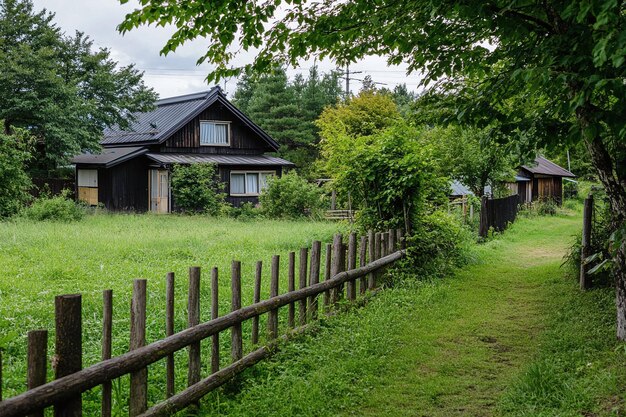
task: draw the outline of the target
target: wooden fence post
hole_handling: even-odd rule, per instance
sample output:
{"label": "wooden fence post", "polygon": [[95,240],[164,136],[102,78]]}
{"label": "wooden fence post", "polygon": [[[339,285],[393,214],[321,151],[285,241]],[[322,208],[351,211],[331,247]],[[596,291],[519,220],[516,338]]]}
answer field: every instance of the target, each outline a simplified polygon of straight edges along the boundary
{"label": "wooden fence post", "polygon": [[387,254],[390,254],[396,251],[396,231],[393,229],[389,229],[388,234],[388,249]]}
{"label": "wooden fence post", "polygon": [[[278,296],[279,286],[279,275],[280,259],[279,255],[275,255],[272,257],[271,270],[270,293],[270,298]],[[269,339],[272,340],[276,338],[278,334],[278,309],[273,309],[268,314],[268,327]]]}
{"label": "wooden fence post", "polygon": [[[376,231],[375,236],[375,246],[374,250],[375,255],[374,257],[376,261],[382,257],[382,247],[383,249],[382,240],[382,233]],[[373,288],[375,288],[379,280],[380,274],[380,270],[373,273],[374,277],[374,283]]]}
{"label": "wooden fence post", "polygon": [[[175,279],[175,275],[173,271],[166,274],[166,336],[170,336],[174,334],[174,301]],[[169,398],[175,394],[175,373],[174,354],[169,354],[166,359],[166,398]]]}
{"label": "wooden fence post", "polygon": [[[217,267],[213,267],[211,273],[211,319],[217,319],[219,315],[219,275]],[[220,357],[219,336],[219,332],[211,336],[211,373],[215,373],[219,371],[220,367]]]}
{"label": "wooden fence post", "polygon": [[[331,278],[337,275],[342,270],[343,262],[343,249],[342,234],[335,234],[333,241],[333,255],[331,269]],[[340,291],[341,291],[339,287],[336,287],[331,290],[331,303],[334,304],[338,302],[340,297]]]}
{"label": "wooden fence post", "polygon": [[[232,296],[231,301],[231,311],[234,312],[241,309],[241,261],[232,261],[231,272],[231,292]],[[231,359],[233,363],[239,360],[243,357],[242,324],[239,323],[231,327]]]}
{"label": "wooden fence post", "polygon": [[399,229],[396,229],[396,238],[397,242],[396,242],[399,249],[405,249],[406,247],[403,230],[401,228],[397,228]]}
{"label": "wooden fence post", "polygon": [[[75,294],[73,295],[64,295],[55,297],[55,306],[56,351],[55,353],[56,359],[55,380],[76,372],[82,369],[82,335],[81,294]],[[79,394],[66,399],[61,403],[54,404],[54,417],[73,417],[82,416],[82,396]]]}
{"label": "wooden fence post", "polygon": [[[200,323],[200,282],[201,272],[200,267],[195,266],[189,269],[188,307],[188,328],[196,326]],[[200,342],[189,345],[188,350],[188,381],[187,385],[191,386],[200,381],[201,359]]]}
{"label": "wooden fence post", "polygon": [[[356,252],[357,248],[356,237],[356,233],[352,232],[349,236],[347,262],[347,270],[351,270],[356,268]],[[347,299],[353,302],[356,298],[356,280],[351,280],[347,282]]]}
{"label": "wooden fence post", "polygon": [[[320,273],[321,241],[314,241],[312,245],[310,267],[309,277],[311,286],[319,283]],[[310,315],[313,320],[317,319],[318,303],[318,296],[311,296],[309,300],[309,305]]]}
{"label": "wooden fence post", "polygon": [[[256,266],[256,272],[255,277],[253,299],[253,303],[257,304],[260,300],[261,285],[262,273],[262,261],[257,261]],[[255,316],[252,320],[252,334],[251,341],[253,345],[258,344],[259,338],[259,317]]]}
{"label": "wooden fence post", "polygon": [[[46,369],[47,363],[47,348],[48,334],[47,330],[34,330],[28,332],[27,378],[27,389],[30,390],[46,383],[46,377],[47,373]],[[44,411],[43,409],[29,415],[31,417],[44,417]]]}
{"label": "wooden fence post", "polygon": [[[360,249],[359,256],[359,266],[362,267],[366,265],[367,261],[366,256],[367,258],[367,246],[368,242],[367,240],[367,236],[362,236],[360,240],[360,244],[359,249]],[[363,275],[360,279],[359,292],[362,296],[366,291],[367,281],[367,276]]]}
{"label": "wooden fence post", "polygon": [[[373,262],[376,258],[376,238],[375,234],[372,230],[368,230],[368,242],[369,262]],[[375,287],[375,273],[369,273],[368,276],[368,289],[372,291]]]}
{"label": "wooden fence post", "polygon": [[[325,263],[324,278],[326,282],[331,278],[332,260],[332,244],[328,243],[326,244],[325,259]],[[324,304],[325,312],[327,312],[330,304],[330,291],[325,291],[323,299]]]}
{"label": "wooden fence post", "polygon": [[[307,288],[307,278],[308,256],[308,248],[300,248],[299,265],[299,289]],[[307,314],[307,300],[306,298],[299,301],[299,323],[302,327],[306,324]]]}
{"label": "wooden fence post", "polygon": [[[288,292],[292,292],[295,291],[295,252],[289,252],[288,256]],[[291,303],[288,307],[288,325],[291,329],[295,327],[295,304]]]}
{"label": "wooden fence post", "polygon": [[[146,289],[147,281],[144,279],[135,279],[133,283],[133,291],[131,305],[130,349],[133,350],[145,346],[146,342]],[[133,417],[143,413],[147,408],[147,368],[144,368],[130,374],[130,386],[129,415]]]}
{"label": "wooden fence post", "polygon": [[[111,358],[112,352],[112,315],[113,311],[112,300],[112,290],[107,290],[103,291],[103,319],[102,342],[102,353],[101,357],[103,361]],[[102,384],[101,413],[102,417],[110,417],[112,410],[112,384],[110,380]]]}
{"label": "wooden fence post", "polygon": [[585,262],[586,258],[590,256],[590,249],[592,230],[592,223],[594,204],[593,195],[589,195],[584,201],[582,234],[581,247],[580,282],[580,289],[585,290],[591,288],[591,280],[587,272],[589,269],[589,265]]}

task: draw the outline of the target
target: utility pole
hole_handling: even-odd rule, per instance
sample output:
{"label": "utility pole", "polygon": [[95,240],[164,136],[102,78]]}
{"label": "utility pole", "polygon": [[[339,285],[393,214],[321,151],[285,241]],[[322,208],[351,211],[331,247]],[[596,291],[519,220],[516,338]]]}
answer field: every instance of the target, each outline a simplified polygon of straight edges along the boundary
{"label": "utility pole", "polygon": [[349,94],[350,90],[349,87],[350,75],[349,68],[349,64],[346,64],[345,79],[346,88],[345,91],[345,98],[346,100],[349,98]]}

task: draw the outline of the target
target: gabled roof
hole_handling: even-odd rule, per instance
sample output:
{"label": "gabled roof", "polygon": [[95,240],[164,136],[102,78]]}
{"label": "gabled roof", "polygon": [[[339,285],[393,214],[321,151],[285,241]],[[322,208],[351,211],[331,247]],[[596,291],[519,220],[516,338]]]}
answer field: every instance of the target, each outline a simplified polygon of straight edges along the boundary
{"label": "gabled roof", "polygon": [[473,192],[469,190],[466,186],[457,180],[452,180],[450,184],[450,187],[452,191],[450,195],[452,196],[456,196],[473,195]]}
{"label": "gabled roof", "polygon": [[108,168],[116,165],[130,159],[143,154],[147,152],[147,148],[143,147],[120,147],[118,148],[106,148],[99,154],[94,154],[86,153],[78,155],[71,159],[72,164],[87,164],[101,166]]}
{"label": "gabled roof", "polygon": [[283,166],[295,166],[290,162],[280,158],[267,155],[228,155],[214,154],[182,153],[149,153],[145,155],[150,159],[163,164],[185,164],[208,163],[213,163],[221,165],[239,165],[274,166],[278,165]]}
{"label": "gabled roof", "polygon": [[134,114],[136,120],[131,123],[129,130],[123,130],[117,127],[105,129],[103,133],[104,138],[100,143],[104,146],[122,146],[159,144],[163,142],[211,105],[218,102],[229,110],[245,125],[258,135],[272,150],[277,150],[279,145],[265,132],[247,117],[226,98],[220,87],[214,87],[208,91],[163,99],[156,102],[156,107],[153,111]]}
{"label": "gabled roof", "polygon": [[534,174],[538,174],[555,176],[568,177],[572,178],[576,177],[574,174],[551,161],[541,156],[537,156],[534,165],[524,165],[521,167],[525,170]]}

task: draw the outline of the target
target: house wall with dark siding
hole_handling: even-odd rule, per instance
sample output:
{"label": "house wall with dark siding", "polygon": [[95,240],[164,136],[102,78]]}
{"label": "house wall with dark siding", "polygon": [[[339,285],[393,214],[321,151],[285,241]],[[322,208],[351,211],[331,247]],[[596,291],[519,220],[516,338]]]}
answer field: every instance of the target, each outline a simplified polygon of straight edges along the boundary
{"label": "house wall with dark siding", "polygon": [[249,202],[256,205],[259,201],[258,196],[230,196],[230,175],[231,171],[275,171],[277,176],[282,176],[282,167],[278,165],[275,166],[220,166],[218,169],[219,179],[224,185],[227,196],[226,201],[236,207],[240,207],[244,202]]}
{"label": "house wall with dark siding", "polygon": [[[160,148],[160,152],[210,153],[217,154],[261,154],[265,152],[273,150],[262,141],[258,139],[258,137],[252,130],[242,123],[227,109],[221,103],[215,103],[167,139]],[[230,121],[230,146],[200,146],[200,120],[207,121]]]}
{"label": "house wall with dark siding", "polygon": [[109,210],[118,211],[130,211],[143,212],[148,210],[148,160],[144,157],[138,157],[110,168],[106,170],[102,169],[98,169],[99,202],[104,204]]}

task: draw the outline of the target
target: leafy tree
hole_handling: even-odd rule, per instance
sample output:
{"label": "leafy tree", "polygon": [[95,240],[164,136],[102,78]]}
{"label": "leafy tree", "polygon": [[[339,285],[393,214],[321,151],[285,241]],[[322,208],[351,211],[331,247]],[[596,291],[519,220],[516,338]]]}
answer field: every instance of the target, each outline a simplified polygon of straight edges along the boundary
{"label": "leafy tree", "polygon": [[225,204],[225,200],[224,185],[218,181],[217,170],[215,164],[203,164],[181,165],[177,164],[172,167],[171,184],[173,201],[177,209],[187,213],[205,213],[211,215],[216,215],[220,213]]}
{"label": "leafy tree", "polygon": [[31,0],[0,0],[0,96],[0,119],[4,120],[3,132],[10,133],[16,128],[27,129],[37,140],[34,157],[30,162],[31,170],[46,171],[66,163],[70,157],[85,149],[98,150],[103,127],[117,124],[127,127],[130,113],[149,109],[156,97],[142,82],[142,74],[132,67],[118,67],[106,49],[94,51],[91,40],[81,33],[67,37],[53,22],[54,14],[44,11],[36,12]]}
{"label": "leafy tree", "polygon": [[[466,0],[436,2],[421,0],[402,2],[383,0],[375,4],[364,0],[315,3],[278,1],[269,5],[259,0],[209,7],[202,0],[192,0],[164,3],[160,0],[146,0],[141,8],[129,14],[120,28],[126,30],[147,23],[167,24],[175,21],[178,29],[162,50],[166,54],[189,40],[201,36],[209,38],[209,47],[203,58],[217,65],[211,77],[230,76],[243,70],[230,67],[232,45],[237,42],[243,50],[258,50],[254,62],[243,65],[245,69],[261,72],[278,62],[296,65],[299,59],[316,54],[334,59],[343,64],[369,54],[387,55],[391,64],[406,62],[410,71],[419,70],[425,74],[425,82],[433,81],[462,97],[456,116],[485,126],[497,119],[518,142],[556,146],[583,142],[610,201],[615,242],[613,255],[617,297],[617,337],[626,340],[626,187],[626,82],[626,15],[623,3],[612,0],[585,0],[528,2],[524,0],[479,2]],[[458,83],[469,77],[478,77],[482,81],[468,89]]]}
{"label": "leafy tree", "polygon": [[29,148],[31,144],[28,139],[28,135],[17,129],[12,136],[0,132],[0,218],[7,217],[17,213],[23,205],[30,197],[28,192],[32,185],[31,181],[24,168],[30,157]]}

